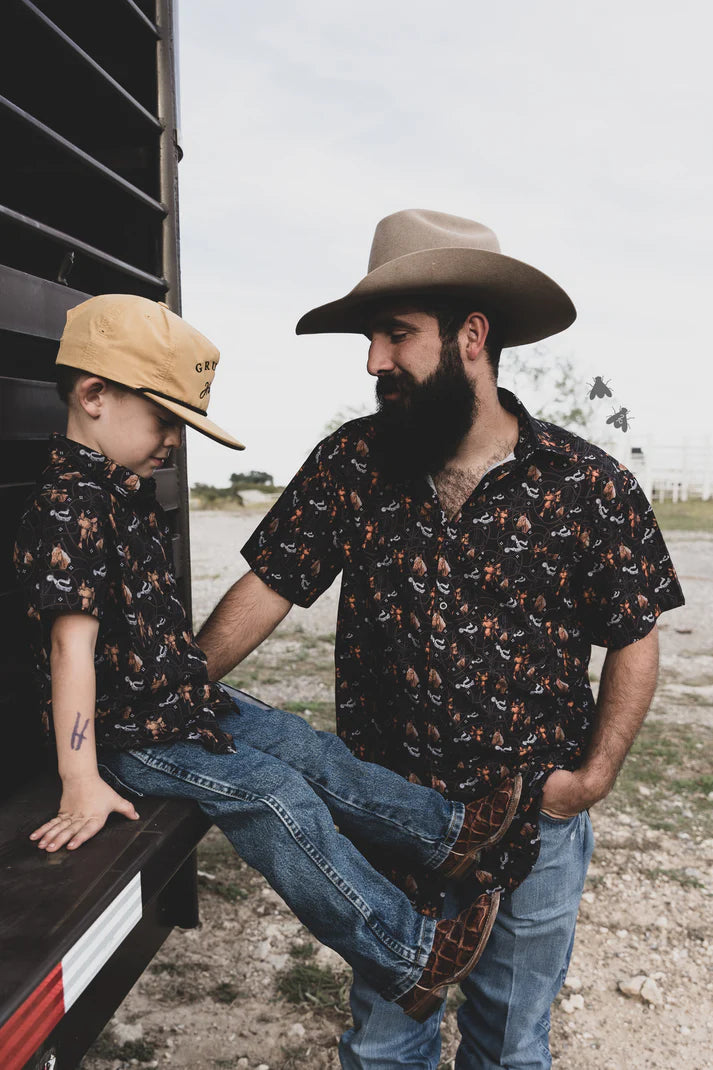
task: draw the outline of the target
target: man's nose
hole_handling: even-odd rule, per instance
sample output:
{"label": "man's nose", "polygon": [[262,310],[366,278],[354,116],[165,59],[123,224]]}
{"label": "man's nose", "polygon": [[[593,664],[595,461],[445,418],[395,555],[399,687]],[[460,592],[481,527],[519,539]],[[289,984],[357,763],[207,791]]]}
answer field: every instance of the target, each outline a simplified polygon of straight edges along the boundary
{"label": "man's nose", "polygon": [[390,372],[394,370],[395,366],[391,358],[389,345],[387,339],[375,336],[370,343],[367,365],[367,370],[370,375],[377,376],[381,373]]}

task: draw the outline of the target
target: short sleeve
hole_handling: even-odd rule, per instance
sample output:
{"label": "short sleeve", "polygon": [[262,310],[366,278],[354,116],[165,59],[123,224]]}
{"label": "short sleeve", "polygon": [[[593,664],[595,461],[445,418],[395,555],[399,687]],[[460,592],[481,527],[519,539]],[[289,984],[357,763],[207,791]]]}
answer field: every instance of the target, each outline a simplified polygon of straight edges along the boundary
{"label": "short sleeve", "polygon": [[270,587],[289,601],[304,607],[311,605],[332,583],[342,568],[342,553],[340,547],[340,495],[329,471],[328,439],[317,446],[242,549],[242,553],[254,573]]}
{"label": "short sleeve", "polygon": [[625,468],[616,465],[595,487],[583,585],[584,608],[583,617],[585,628],[592,643],[612,649],[619,649],[644,637],[652,629],[660,613],[684,604],[684,597],[672,562],[652,508],[633,474]]}
{"label": "short sleeve", "polygon": [[106,530],[108,513],[102,493],[97,488],[96,492],[57,495],[55,491],[45,489],[35,500],[23,518],[17,537],[15,556],[19,579],[25,591],[28,603],[41,619],[59,612],[83,612],[101,619],[107,590]]}

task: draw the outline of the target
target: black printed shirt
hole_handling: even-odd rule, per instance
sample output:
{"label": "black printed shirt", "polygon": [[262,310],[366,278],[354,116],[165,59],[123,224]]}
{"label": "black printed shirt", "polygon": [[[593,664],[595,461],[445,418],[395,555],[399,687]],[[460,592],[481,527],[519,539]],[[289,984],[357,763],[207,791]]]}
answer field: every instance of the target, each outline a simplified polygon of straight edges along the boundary
{"label": "black printed shirt", "polygon": [[170,535],[165,516],[155,498],[155,480],[145,479],[84,446],[56,434],[52,439],[49,464],[23,515],[17,535],[14,558],[30,621],[44,727],[51,736],[50,628],[57,613],[84,612],[100,620],[95,657],[96,679],[96,744],[118,749],[177,739],[200,741],[209,751],[231,751],[232,738],[219,727],[217,716],[231,705],[225,693],[208,679],[205,656],[195,643],[176,585],[170,547]]}
{"label": "black printed shirt", "polygon": [[591,733],[595,708],[587,671],[592,643],[617,650],[648,634],[661,611],[683,604],[682,592],[651,508],[632,473],[596,446],[557,426],[532,418],[513,394],[500,390],[500,401],[519,418],[520,434],[513,458],[488,472],[452,520],[444,514],[434,487],[425,479],[396,485],[382,477],[374,444],[373,416],[350,422],[319,444],[242,550],[253,571],[283,597],[307,607],[343,572],[335,652],[337,731],[357,756],[392,768],[410,780],[437,788],[449,797],[467,800],[484,793],[508,771],[525,770],[533,794],[552,768],[577,768]]}

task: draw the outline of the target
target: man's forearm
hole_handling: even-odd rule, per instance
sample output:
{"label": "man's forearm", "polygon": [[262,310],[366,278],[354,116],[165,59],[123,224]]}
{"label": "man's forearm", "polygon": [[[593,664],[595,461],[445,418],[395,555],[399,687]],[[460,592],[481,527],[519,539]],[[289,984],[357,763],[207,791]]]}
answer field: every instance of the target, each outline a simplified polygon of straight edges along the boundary
{"label": "man's forearm", "polygon": [[646,715],[655,689],[658,664],[658,635],[655,627],[646,637],[621,649],[607,652],[601,678],[593,733],[582,766],[571,772],[557,768],[545,781],[542,797],[542,808],[554,817],[567,818],[603,799],[613,787],[618,773]]}
{"label": "man's forearm", "polygon": [[274,629],[286,615],[293,604],[266,586],[253,572],[248,572],[230,588],[215,608],[195,639],[208,658],[208,672],[211,680],[219,680],[258,646]]}
{"label": "man's forearm", "polygon": [[596,796],[601,799],[611,790],[619,771],[648,711],[656,686],[658,663],[658,634],[655,626],[646,637],[621,649],[608,652],[604,662],[598,696],[594,731],[580,772]]}

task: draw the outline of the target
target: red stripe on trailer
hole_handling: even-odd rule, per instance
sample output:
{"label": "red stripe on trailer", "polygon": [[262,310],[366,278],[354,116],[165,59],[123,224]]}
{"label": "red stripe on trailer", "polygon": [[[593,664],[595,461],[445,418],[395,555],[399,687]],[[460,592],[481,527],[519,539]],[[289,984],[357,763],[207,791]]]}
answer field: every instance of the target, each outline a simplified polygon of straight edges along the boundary
{"label": "red stripe on trailer", "polygon": [[0,1029],[0,1065],[3,1070],[21,1070],[27,1061],[60,1021],[65,1013],[62,971],[62,965],[59,963]]}

